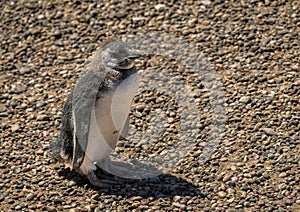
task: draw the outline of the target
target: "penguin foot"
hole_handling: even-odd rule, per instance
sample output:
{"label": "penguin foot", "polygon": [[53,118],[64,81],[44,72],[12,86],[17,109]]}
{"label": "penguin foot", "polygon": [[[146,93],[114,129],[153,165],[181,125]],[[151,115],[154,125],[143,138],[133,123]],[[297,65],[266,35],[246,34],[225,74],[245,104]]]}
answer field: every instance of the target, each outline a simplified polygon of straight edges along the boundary
{"label": "penguin foot", "polygon": [[97,187],[104,188],[111,188],[112,185],[120,185],[120,183],[115,181],[99,179],[94,172],[93,170],[92,172],[90,172],[86,175],[91,184]]}

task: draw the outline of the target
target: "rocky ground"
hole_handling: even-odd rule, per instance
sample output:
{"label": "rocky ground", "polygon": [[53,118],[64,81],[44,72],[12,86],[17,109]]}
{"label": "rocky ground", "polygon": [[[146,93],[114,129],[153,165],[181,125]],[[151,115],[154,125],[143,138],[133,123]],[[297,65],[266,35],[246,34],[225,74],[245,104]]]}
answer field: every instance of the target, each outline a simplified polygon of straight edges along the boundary
{"label": "rocky ground", "polygon": [[[0,86],[1,178],[0,211],[41,211],[184,211],[300,211],[300,187],[299,168],[300,136],[299,132],[300,120],[299,90],[300,86],[299,63],[300,1],[267,0],[221,1],[174,1],[150,3],[137,1],[38,1],[12,1],[0,2],[0,74]],[[143,82],[133,104],[131,115],[131,141],[120,141],[116,149],[120,154],[133,156],[140,155],[147,149],[157,154],[168,145],[184,143],[189,138],[177,139],[184,126],[196,125],[190,138],[193,142],[185,158],[163,175],[143,180],[118,179],[123,183],[106,190],[92,187],[86,179],[54,162],[47,155],[50,142],[57,137],[61,121],[63,103],[80,75],[80,68],[101,42],[110,37],[125,38],[142,33],[167,33],[192,45],[208,59],[211,72],[215,72],[224,89],[226,113],[225,131],[215,150],[204,164],[201,158],[202,144],[210,132],[214,101],[209,98],[209,90],[197,71],[191,72],[170,58],[153,56],[137,62],[140,72],[148,70],[166,70],[183,80],[191,89],[193,101],[197,106],[201,118],[195,122],[186,122],[173,97],[159,91],[160,83],[145,91]],[[155,133],[161,123],[159,114],[165,114],[166,123],[159,135]],[[143,134],[147,148],[143,147],[137,135]],[[155,115],[152,121],[151,110]]]}

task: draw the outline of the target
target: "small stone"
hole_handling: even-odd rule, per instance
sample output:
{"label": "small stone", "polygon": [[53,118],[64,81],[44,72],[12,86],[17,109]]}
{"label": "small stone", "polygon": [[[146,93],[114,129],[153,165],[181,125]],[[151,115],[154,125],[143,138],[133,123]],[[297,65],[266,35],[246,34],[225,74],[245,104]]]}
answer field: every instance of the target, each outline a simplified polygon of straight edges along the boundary
{"label": "small stone", "polygon": [[143,116],[141,112],[137,111],[133,112],[133,115],[137,118],[141,118]]}
{"label": "small stone", "polygon": [[173,199],[174,202],[178,202],[181,198],[180,196],[174,196]]}
{"label": "small stone", "polygon": [[43,115],[39,114],[39,116],[38,114],[36,119],[39,121],[48,121],[49,119],[49,118],[47,115]]}
{"label": "small stone", "polygon": [[156,99],[156,103],[160,103],[165,101],[165,99],[161,97],[159,97]]}
{"label": "small stone", "polygon": [[280,176],[278,177],[283,178],[287,176],[287,173],[285,172],[283,172],[278,175]]}
{"label": "small stone", "polygon": [[300,85],[300,79],[298,79],[298,80],[293,83],[293,84],[297,86]]}
{"label": "small stone", "polygon": [[45,18],[46,17],[42,14],[41,14],[37,16],[37,19],[40,20]]}
{"label": "small stone", "polygon": [[88,53],[89,52],[93,52],[94,51],[96,47],[94,43],[90,44],[87,48]]}
{"label": "small stone", "polygon": [[33,178],[31,182],[34,184],[38,183],[40,180],[37,178]]}
{"label": "small stone", "polygon": [[22,67],[19,69],[19,73],[23,75],[24,74],[30,73],[30,69],[26,67]]}
{"label": "small stone", "polygon": [[137,145],[137,146],[141,146],[147,144],[148,144],[149,140],[147,139],[144,139],[140,140],[140,141]]}
{"label": "small stone", "polygon": [[175,207],[184,209],[186,206],[177,202],[173,202],[172,205],[176,206]]}
{"label": "small stone", "polygon": [[147,205],[141,205],[137,208],[140,209],[141,211],[145,211],[150,208],[149,207],[148,205]]}
{"label": "small stone", "polygon": [[233,171],[237,170],[236,166],[232,166],[229,168]]}
{"label": "small stone", "polygon": [[96,208],[96,205],[95,204],[91,204],[88,206],[86,206],[87,211],[91,211],[91,208],[92,210]]}
{"label": "small stone", "polygon": [[31,204],[33,205],[29,204],[28,208],[33,210],[37,209],[37,205],[33,204]]}
{"label": "small stone", "polygon": [[278,134],[271,128],[262,128],[261,130],[267,135],[272,136]]}
{"label": "small stone", "polygon": [[17,101],[13,99],[10,103],[10,104],[12,107],[16,107],[18,104],[18,102]]}
{"label": "small stone", "polygon": [[295,64],[290,67],[294,70],[299,70],[299,66],[296,64]]}
{"label": "small stone", "polygon": [[0,115],[0,117],[6,117],[10,115],[6,112],[1,112]]}
{"label": "small stone", "polygon": [[262,200],[261,200],[257,202],[257,205],[260,206],[264,206],[265,204],[266,203]]}
{"label": "small stone", "polygon": [[223,178],[223,182],[227,182],[232,176],[232,174],[226,174]]}
{"label": "small stone", "polygon": [[294,107],[295,112],[296,111],[300,111],[300,105],[298,105]]}
{"label": "small stone", "polygon": [[44,151],[49,149],[50,147],[50,145],[48,144],[44,144],[42,149],[44,150]]}
{"label": "small stone", "polygon": [[156,4],[154,8],[159,11],[162,11],[165,7],[165,5],[163,4],[157,4],[157,6]]}
{"label": "small stone", "polygon": [[6,202],[9,204],[14,204],[15,202],[15,200],[11,199],[10,199]]}
{"label": "small stone", "polygon": [[251,205],[251,203],[247,201],[244,203],[245,208],[246,207],[250,207]]}
{"label": "small stone", "polygon": [[94,211],[95,212],[101,212],[102,211],[100,207],[96,207]]}
{"label": "small stone", "polygon": [[262,144],[267,145],[271,142],[268,140],[264,140],[263,139]]}
{"label": "small stone", "polygon": [[64,201],[61,199],[57,198],[53,200],[54,204],[60,204]]}
{"label": "small stone", "polygon": [[41,107],[45,106],[46,104],[46,102],[41,101],[36,103],[36,107],[40,108]]}
{"label": "small stone", "polygon": [[249,187],[247,185],[243,185],[241,188],[241,190],[245,191],[249,190]]}
{"label": "small stone", "polygon": [[252,52],[256,52],[259,48],[259,46],[252,46],[251,49]]}
{"label": "small stone", "polygon": [[61,31],[57,29],[58,30],[55,30],[53,34],[58,37],[59,36],[61,36]]}
{"label": "small stone", "polygon": [[234,202],[235,198],[233,197],[229,199],[228,198],[227,202],[230,203]]}
{"label": "small stone", "polygon": [[22,103],[20,106],[21,109],[26,109],[28,105],[26,103]]}
{"label": "small stone", "polygon": [[140,196],[134,196],[136,197],[132,197],[131,200],[134,201],[141,201],[139,200],[144,199]]}
{"label": "small stone", "polygon": [[232,194],[231,195],[235,193],[235,190],[231,188],[229,188],[226,190],[228,194]]}
{"label": "small stone", "polygon": [[67,70],[63,70],[59,72],[60,75],[64,75],[68,73],[68,71]]}
{"label": "small stone", "polygon": [[174,118],[175,116],[176,118],[176,113],[174,112],[170,112],[169,116]]}
{"label": "small stone", "polygon": [[29,103],[31,103],[35,101],[36,101],[36,97],[28,97],[27,99]]}
{"label": "small stone", "polygon": [[75,186],[76,184],[76,182],[72,180],[68,182],[67,185],[69,187]]}
{"label": "small stone", "polygon": [[232,182],[235,183],[239,180],[238,179],[236,176],[233,176],[231,179]]}
{"label": "small stone", "polygon": [[202,4],[205,5],[210,5],[211,3],[211,1],[209,0],[202,0]]}
{"label": "small stone", "polygon": [[239,100],[241,103],[245,103],[246,104],[250,102],[250,97],[246,96],[242,96]]}
{"label": "small stone", "polygon": [[19,167],[15,167],[14,170],[15,173],[17,174],[21,172],[21,168]]}
{"label": "small stone", "polygon": [[38,149],[36,152],[37,155],[43,155],[44,153],[45,152],[41,149]]}
{"label": "small stone", "polygon": [[98,193],[93,195],[90,197],[94,200],[98,200],[99,198],[100,197]]}
{"label": "small stone", "polygon": [[175,119],[173,118],[169,118],[168,117],[167,122],[170,124],[174,123]]}
{"label": "small stone", "polygon": [[34,199],[36,195],[36,194],[33,193],[29,193],[26,197],[27,201],[28,199],[29,201]]}
{"label": "small stone", "polygon": [[22,206],[18,205],[16,207],[15,205],[15,210],[19,210],[22,209]]}
{"label": "small stone", "polygon": [[71,209],[73,207],[70,205],[63,205],[63,208],[66,209]]}
{"label": "small stone", "polygon": [[146,104],[143,103],[135,105],[136,110],[141,111],[143,111],[145,107],[145,105]]}
{"label": "small stone", "polygon": [[274,159],[275,155],[273,153],[269,153],[268,156],[268,158],[273,159]]}
{"label": "small stone", "polygon": [[12,133],[13,132],[14,132],[20,129],[20,126],[17,124],[15,124],[11,126]]}
{"label": "small stone", "polygon": [[23,92],[26,91],[27,88],[26,85],[20,84],[16,85],[14,85],[12,86],[12,90],[13,92],[18,94]]}
{"label": "small stone", "polygon": [[58,210],[54,207],[50,206],[46,206],[46,210],[50,212],[56,212]]}
{"label": "small stone", "polygon": [[221,192],[218,192],[218,196],[222,198],[226,197],[227,193],[223,191],[219,191]]}

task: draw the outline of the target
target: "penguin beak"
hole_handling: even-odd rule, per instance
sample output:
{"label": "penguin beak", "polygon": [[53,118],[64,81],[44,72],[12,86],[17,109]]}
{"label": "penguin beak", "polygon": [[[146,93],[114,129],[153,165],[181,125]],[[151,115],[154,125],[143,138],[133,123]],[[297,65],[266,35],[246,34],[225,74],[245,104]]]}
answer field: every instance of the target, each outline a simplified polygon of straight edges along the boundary
{"label": "penguin beak", "polygon": [[133,50],[131,50],[129,53],[128,59],[132,60],[137,59],[143,56],[142,55],[139,51]]}
{"label": "penguin beak", "polygon": [[142,55],[139,55],[135,54],[137,55],[132,55],[128,56],[128,59],[132,60],[140,58]]}

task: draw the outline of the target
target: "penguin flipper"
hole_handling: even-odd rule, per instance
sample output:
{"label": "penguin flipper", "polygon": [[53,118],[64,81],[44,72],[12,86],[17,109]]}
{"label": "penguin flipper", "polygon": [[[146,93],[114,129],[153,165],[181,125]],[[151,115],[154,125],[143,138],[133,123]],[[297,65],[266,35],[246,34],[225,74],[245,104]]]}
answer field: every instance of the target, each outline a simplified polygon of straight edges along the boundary
{"label": "penguin flipper", "polygon": [[73,148],[72,169],[78,169],[81,165],[83,161],[85,156],[85,152],[87,148],[90,126],[91,114],[91,110],[95,103],[99,87],[101,83],[101,78],[92,71],[88,71],[81,77],[75,86],[73,92],[72,107],[73,105],[72,112],[74,130],[73,137],[74,144]]}

